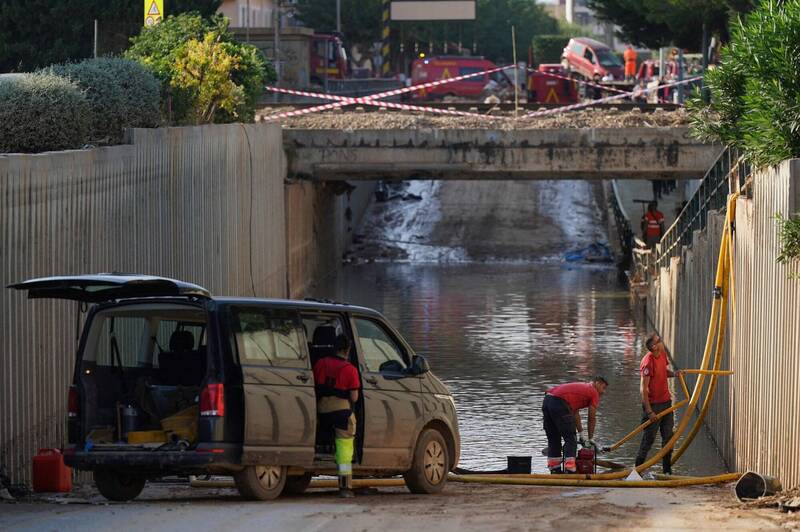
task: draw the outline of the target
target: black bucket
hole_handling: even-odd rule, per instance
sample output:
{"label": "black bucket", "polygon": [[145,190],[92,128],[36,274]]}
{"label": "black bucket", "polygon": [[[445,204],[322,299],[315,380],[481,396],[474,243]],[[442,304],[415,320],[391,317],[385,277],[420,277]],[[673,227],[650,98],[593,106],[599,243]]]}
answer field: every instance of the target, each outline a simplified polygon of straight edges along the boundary
{"label": "black bucket", "polygon": [[782,490],[781,483],[777,478],[756,473],[752,471],[748,471],[740,477],[736,484],[734,489],[737,499],[741,502],[748,500],[757,499],[761,497],[770,496]]}
{"label": "black bucket", "polygon": [[507,456],[507,473],[514,474],[530,474],[532,470],[532,456]]}

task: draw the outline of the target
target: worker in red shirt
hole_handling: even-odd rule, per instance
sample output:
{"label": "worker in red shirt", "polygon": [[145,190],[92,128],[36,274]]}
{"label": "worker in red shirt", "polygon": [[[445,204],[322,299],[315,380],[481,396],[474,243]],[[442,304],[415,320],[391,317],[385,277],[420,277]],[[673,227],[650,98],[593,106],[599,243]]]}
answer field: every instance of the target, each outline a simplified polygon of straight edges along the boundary
{"label": "worker in red shirt", "polygon": [[335,458],[338,472],[340,497],[350,498],[354,496],[352,489],[352,463],[354,452],[354,440],[356,433],[356,421],[353,409],[359,397],[360,381],[358,371],[349,361],[351,342],[346,335],[338,335],[334,341],[335,354],[322,358],[316,362],[313,369],[317,399],[317,411],[319,415],[319,430],[330,433],[332,431],[335,437]]}
{"label": "worker in red shirt", "polygon": [[[670,408],[672,403],[667,379],[673,377],[682,375],[680,371],[673,372],[668,369],[668,362],[663,342],[658,334],[653,334],[645,341],[648,352],[642,360],[640,366],[640,388],[643,412],[642,423],[655,419],[659,413]],[[636,466],[640,465],[646,461],[647,455],[655,440],[656,433],[660,430],[663,447],[673,435],[674,416],[672,411],[645,429],[636,459]],[[664,474],[671,474],[671,451],[663,457],[662,465]]]}
{"label": "worker in red shirt", "polygon": [[665,219],[663,214],[657,209],[657,202],[653,201],[648,204],[648,210],[643,216],[641,222],[641,226],[645,243],[652,249],[658,243],[665,232]]}
{"label": "worker in red shirt", "polygon": [[[596,422],[596,409],[608,383],[605,378],[597,375],[591,383],[581,382],[566,383],[547,390],[542,406],[544,426],[548,441],[548,467],[551,473],[561,473],[562,451],[562,438],[564,442],[563,449],[564,471],[568,473],[575,473],[577,448],[576,430],[581,434],[580,441],[585,444],[596,447],[593,440]],[[584,436],[579,410],[588,408],[588,441]]]}
{"label": "worker in red shirt", "polygon": [[625,81],[630,81],[634,80],[636,74],[636,70],[637,54],[633,48],[632,45],[628,44],[623,54],[624,63],[624,67]]}

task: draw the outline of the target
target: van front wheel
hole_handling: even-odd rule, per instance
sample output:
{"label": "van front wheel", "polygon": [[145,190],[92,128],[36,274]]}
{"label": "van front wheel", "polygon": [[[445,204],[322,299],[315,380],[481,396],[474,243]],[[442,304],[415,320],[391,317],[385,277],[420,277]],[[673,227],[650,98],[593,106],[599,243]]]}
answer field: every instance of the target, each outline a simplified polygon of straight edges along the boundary
{"label": "van front wheel", "polygon": [[405,483],[411,493],[427,494],[441,492],[446,483],[450,463],[447,446],[444,437],[437,430],[427,429],[420,436],[414,452],[412,468],[404,474]]}
{"label": "van front wheel", "polygon": [[137,497],[142,491],[146,482],[145,478],[112,471],[102,470],[96,470],[93,474],[94,481],[100,494],[107,499],[112,501],[123,502],[131,500]]}
{"label": "van front wheel", "polygon": [[269,466],[257,465],[255,466],[249,466],[234,475],[234,480],[240,494],[244,498],[252,500],[272,500],[278,497],[283,490],[286,483],[287,475],[287,468],[282,466]]}

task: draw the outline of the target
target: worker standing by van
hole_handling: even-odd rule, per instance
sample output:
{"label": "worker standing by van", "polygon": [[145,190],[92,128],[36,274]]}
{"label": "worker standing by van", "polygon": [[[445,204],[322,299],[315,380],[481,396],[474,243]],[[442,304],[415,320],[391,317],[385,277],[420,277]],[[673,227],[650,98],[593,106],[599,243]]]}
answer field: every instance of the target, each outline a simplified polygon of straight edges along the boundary
{"label": "worker standing by van", "polygon": [[628,44],[623,54],[624,63],[624,67],[625,81],[633,81],[635,77],[636,73],[636,68],[637,54],[633,48],[631,44]]}
{"label": "worker standing by van", "polygon": [[[576,433],[580,433],[580,442],[596,447],[593,440],[596,423],[596,409],[608,383],[605,378],[597,375],[591,383],[581,382],[568,383],[553,387],[547,391],[542,406],[544,426],[548,441],[548,467],[551,473],[561,473],[562,451],[562,438],[564,442],[563,449],[564,471],[568,473],[576,473],[577,442]],[[579,411],[588,407],[588,440],[585,438]]]}
{"label": "worker standing by van", "polygon": [[349,361],[351,342],[347,336],[339,334],[335,339],[334,346],[335,354],[318,360],[313,368],[317,398],[317,408],[321,431],[333,432],[335,437],[335,458],[338,472],[340,497],[350,498],[354,496],[352,489],[352,463],[354,452],[354,440],[356,432],[356,421],[353,409],[359,397],[360,381],[358,371]]}
{"label": "worker standing by van", "polygon": [[[645,341],[648,352],[642,360],[640,366],[640,388],[643,412],[642,423],[655,419],[659,413],[672,407],[671,397],[667,379],[673,377],[682,375],[680,371],[671,372],[668,368],[668,363],[665,349],[662,340],[658,334],[653,334]],[[655,440],[656,432],[660,430],[663,447],[673,435],[674,416],[671,412],[645,429],[635,463],[637,467],[645,462],[647,455]],[[671,474],[671,450],[663,458],[662,465],[664,474]]]}

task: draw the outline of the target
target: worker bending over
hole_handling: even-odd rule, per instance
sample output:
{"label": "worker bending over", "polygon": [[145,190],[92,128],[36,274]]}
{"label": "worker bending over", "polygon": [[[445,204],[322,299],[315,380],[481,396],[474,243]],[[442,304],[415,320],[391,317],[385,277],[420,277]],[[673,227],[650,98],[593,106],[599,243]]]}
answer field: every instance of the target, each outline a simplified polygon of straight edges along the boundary
{"label": "worker bending over", "polygon": [[[562,451],[562,438],[564,442],[563,449],[564,471],[568,473],[575,473],[577,446],[576,431],[581,434],[580,441],[586,445],[596,447],[593,441],[596,423],[596,412],[600,399],[608,384],[605,378],[598,376],[590,383],[576,382],[559,385],[547,391],[542,406],[544,426],[548,441],[548,467],[551,473],[561,473]],[[584,436],[579,410],[588,408],[588,441]]]}
{"label": "worker bending over", "polygon": [[[680,376],[680,371],[671,372],[668,368],[668,363],[665,348],[661,338],[658,334],[653,334],[645,341],[648,352],[642,360],[640,366],[640,389],[643,412],[642,423],[656,418],[658,413],[668,409],[672,406],[671,397],[667,379],[671,377]],[[656,432],[660,430],[663,447],[673,435],[674,416],[671,412],[645,429],[635,463],[637,467],[646,461],[647,455],[655,440]],[[663,458],[662,465],[664,474],[671,474],[671,450]]]}
{"label": "worker bending over", "polygon": [[350,498],[354,496],[352,489],[352,463],[354,452],[354,440],[356,432],[356,421],[353,409],[359,397],[360,381],[358,371],[349,361],[350,339],[344,335],[338,335],[334,341],[335,355],[322,358],[316,362],[313,369],[317,399],[317,411],[319,415],[319,430],[335,434],[335,460],[337,465],[339,482],[339,493],[341,497]]}

